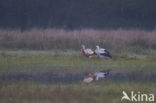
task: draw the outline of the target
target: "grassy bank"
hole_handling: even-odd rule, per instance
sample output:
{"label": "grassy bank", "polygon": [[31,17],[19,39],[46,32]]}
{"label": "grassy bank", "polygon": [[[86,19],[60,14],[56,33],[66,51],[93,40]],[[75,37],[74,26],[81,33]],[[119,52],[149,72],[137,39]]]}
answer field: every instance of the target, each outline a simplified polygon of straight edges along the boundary
{"label": "grassy bank", "polygon": [[92,71],[103,70],[111,69],[112,71],[129,72],[135,72],[139,71],[148,72],[156,72],[155,67],[156,69],[156,57],[152,56],[155,52],[154,51],[152,55],[150,54],[134,54],[132,55],[128,53],[116,54],[113,55],[113,59],[109,59],[107,58],[102,60],[96,57],[93,58],[92,63],[90,66],[88,63],[88,59],[81,55],[81,53],[76,51],[67,51],[65,52],[59,51],[13,51],[6,51],[2,53],[1,52],[0,61],[0,74],[9,73],[19,73],[17,72],[23,73],[27,73],[50,72],[68,72],[82,72],[90,70]]}

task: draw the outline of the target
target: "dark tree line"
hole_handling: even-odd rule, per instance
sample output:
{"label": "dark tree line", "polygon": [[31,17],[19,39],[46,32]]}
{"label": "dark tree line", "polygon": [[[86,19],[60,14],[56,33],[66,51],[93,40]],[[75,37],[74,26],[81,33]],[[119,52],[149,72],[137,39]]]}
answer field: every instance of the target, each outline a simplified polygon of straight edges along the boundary
{"label": "dark tree line", "polygon": [[85,28],[131,28],[150,29],[154,29],[156,25],[156,0],[0,0],[0,28],[19,28],[23,30],[35,27],[42,28],[54,27],[57,28],[74,29],[76,28],[78,29]]}

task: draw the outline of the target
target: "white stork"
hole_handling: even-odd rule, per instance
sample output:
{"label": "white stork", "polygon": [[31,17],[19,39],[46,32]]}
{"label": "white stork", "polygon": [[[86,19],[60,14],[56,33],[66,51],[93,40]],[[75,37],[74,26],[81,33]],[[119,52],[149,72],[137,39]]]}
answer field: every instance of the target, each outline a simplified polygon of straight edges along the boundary
{"label": "white stork", "polygon": [[98,46],[97,45],[95,51],[94,52],[96,56],[97,54],[100,58],[104,58],[104,56],[111,58],[112,58],[112,57],[109,52],[105,49],[101,48]]}
{"label": "white stork", "polygon": [[83,54],[85,56],[89,58],[89,62],[91,60],[94,55],[94,52],[90,49],[87,48],[87,50],[83,44],[81,50],[81,51]]}

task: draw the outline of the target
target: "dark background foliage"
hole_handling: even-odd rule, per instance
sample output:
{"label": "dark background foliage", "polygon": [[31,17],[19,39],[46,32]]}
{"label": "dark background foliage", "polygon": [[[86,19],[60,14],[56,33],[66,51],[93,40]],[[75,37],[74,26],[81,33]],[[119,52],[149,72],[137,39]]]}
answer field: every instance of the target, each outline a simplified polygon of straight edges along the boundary
{"label": "dark background foliage", "polygon": [[23,30],[36,27],[39,28],[47,28],[51,27],[58,28],[72,29],[93,28],[107,29],[122,28],[153,29],[155,28],[156,20],[156,0],[0,0],[0,28],[17,28]]}

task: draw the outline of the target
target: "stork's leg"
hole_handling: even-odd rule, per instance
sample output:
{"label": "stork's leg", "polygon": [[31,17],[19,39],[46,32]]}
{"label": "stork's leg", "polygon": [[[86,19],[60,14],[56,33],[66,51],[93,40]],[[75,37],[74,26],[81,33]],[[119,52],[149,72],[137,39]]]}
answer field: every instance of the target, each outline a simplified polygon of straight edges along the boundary
{"label": "stork's leg", "polygon": [[89,58],[89,64],[91,64],[92,57],[90,55]]}
{"label": "stork's leg", "polygon": [[89,56],[89,69],[90,69],[92,62],[92,56]]}
{"label": "stork's leg", "polygon": [[102,62],[104,59],[104,57],[100,58],[101,60]]}

